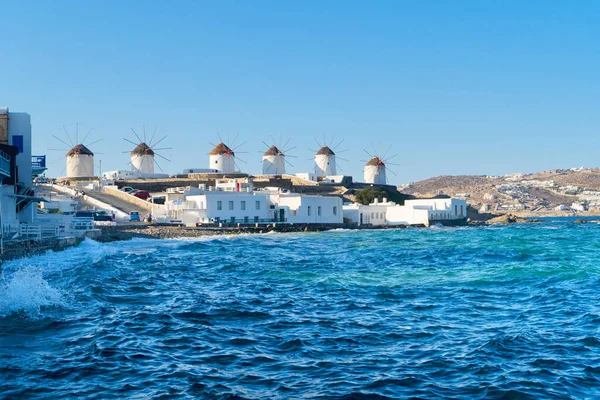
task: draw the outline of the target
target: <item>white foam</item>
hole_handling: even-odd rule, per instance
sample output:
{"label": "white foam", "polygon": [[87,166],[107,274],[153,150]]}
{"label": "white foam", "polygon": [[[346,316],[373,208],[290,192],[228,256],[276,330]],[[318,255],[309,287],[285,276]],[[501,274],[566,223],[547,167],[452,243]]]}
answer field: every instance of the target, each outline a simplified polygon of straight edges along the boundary
{"label": "white foam", "polygon": [[51,306],[59,306],[63,305],[63,296],[60,290],[52,287],[43,277],[43,272],[41,268],[31,267],[24,267],[19,269],[8,277],[3,274],[0,277],[0,317],[4,317],[14,313],[22,312],[31,317],[39,317],[42,307]]}

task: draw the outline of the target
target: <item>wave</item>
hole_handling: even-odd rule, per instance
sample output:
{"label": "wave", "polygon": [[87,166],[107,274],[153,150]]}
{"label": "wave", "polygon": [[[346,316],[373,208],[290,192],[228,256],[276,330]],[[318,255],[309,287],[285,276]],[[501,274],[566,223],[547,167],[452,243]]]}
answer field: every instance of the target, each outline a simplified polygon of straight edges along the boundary
{"label": "wave", "polygon": [[41,268],[33,267],[25,267],[18,270],[8,277],[3,274],[0,279],[0,317],[6,317],[12,314],[22,313],[30,317],[40,317],[42,307],[60,306],[64,306],[64,298],[63,294],[60,290],[53,287],[43,278],[43,272]]}

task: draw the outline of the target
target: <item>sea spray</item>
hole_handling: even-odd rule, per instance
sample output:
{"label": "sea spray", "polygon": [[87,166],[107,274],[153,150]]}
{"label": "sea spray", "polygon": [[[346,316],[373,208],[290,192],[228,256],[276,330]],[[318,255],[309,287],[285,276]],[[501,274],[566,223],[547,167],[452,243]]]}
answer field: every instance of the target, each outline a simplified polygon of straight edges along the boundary
{"label": "sea spray", "polygon": [[3,273],[0,278],[0,316],[4,317],[16,313],[22,313],[29,317],[39,317],[42,307],[57,306],[63,305],[63,296],[60,290],[53,287],[43,278],[43,272],[42,268],[36,267],[23,267],[8,276]]}

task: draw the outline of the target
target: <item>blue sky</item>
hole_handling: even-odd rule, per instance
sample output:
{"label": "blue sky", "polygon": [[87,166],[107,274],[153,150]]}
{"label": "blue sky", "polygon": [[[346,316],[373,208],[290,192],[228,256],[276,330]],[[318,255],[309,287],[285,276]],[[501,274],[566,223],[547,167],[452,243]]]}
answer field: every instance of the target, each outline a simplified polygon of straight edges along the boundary
{"label": "blue sky", "polygon": [[[173,148],[162,153],[173,161],[158,163],[170,174],[191,167],[207,167],[210,142],[218,143],[217,133],[232,138],[239,134],[242,169],[253,174],[260,172],[260,153],[272,136],[290,138],[293,172],[309,172],[316,138],[345,138],[342,171],[361,179],[364,150],[392,146],[395,176],[388,174],[391,183],[400,184],[439,175],[493,174],[600,165],[600,43],[600,2],[515,1],[374,1],[238,1],[193,2],[73,1],[15,1],[2,4],[0,31],[1,63],[0,105],[32,114],[34,153],[47,154],[50,161],[61,159],[61,153],[47,149],[64,147],[52,135],[64,137],[63,124],[72,132],[77,121],[83,132],[95,128],[87,142],[102,138],[93,148],[104,169],[127,169],[129,144],[122,138],[134,139],[131,128],[158,127],[158,135],[170,135],[163,143]],[[64,167],[64,158],[51,165],[49,175],[59,175]]]}

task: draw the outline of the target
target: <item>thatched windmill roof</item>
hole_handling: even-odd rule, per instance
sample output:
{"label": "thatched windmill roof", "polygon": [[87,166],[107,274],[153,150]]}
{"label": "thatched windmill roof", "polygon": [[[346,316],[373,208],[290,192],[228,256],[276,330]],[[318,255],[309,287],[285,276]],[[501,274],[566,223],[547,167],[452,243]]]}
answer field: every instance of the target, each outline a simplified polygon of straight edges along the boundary
{"label": "thatched windmill roof", "polygon": [[140,156],[147,155],[154,156],[154,152],[146,143],[142,142],[131,151],[130,155],[134,156]]}
{"label": "thatched windmill roof", "polygon": [[376,166],[378,167],[385,166],[384,162],[379,157],[375,156],[374,156],[364,165],[367,166]]}
{"label": "thatched windmill roof", "polygon": [[284,153],[278,149],[275,145],[272,145],[264,154],[264,156],[284,156]]}
{"label": "thatched windmill roof", "polygon": [[210,155],[223,155],[227,154],[234,155],[234,153],[228,146],[223,143],[219,143],[209,154]]}
{"label": "thatched windmill roof", "polygon": [[327,156],[335,155],[335,153],[327,146],[323,146],[317,151],[316,155],[329,155]]}
{"label": "thatched windmill roof", "polygon": [[75,146],[67,152],[66,156],[83,155],[89,155],[93,156],[94,155],[92,151],[82,144],[78,144]]}

